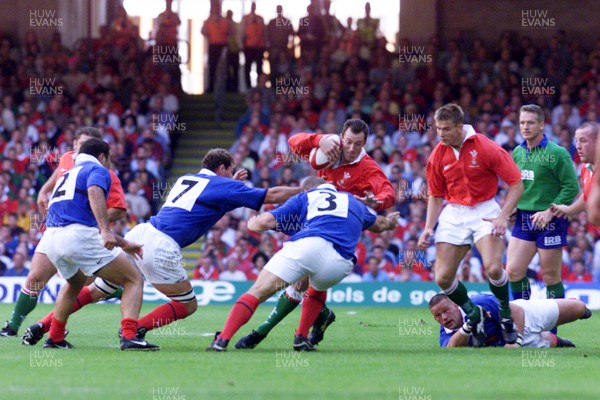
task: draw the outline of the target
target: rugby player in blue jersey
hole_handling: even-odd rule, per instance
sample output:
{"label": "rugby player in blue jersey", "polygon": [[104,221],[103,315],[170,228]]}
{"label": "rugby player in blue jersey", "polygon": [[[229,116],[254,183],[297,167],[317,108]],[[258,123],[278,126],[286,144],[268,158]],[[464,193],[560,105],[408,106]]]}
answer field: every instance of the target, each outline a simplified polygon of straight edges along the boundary
{"label": "rugby player in blue jersey", "polygon": [[[473,303],[488,311],[483,324],[486,336],[484,345],[495,347],[576,347],[571,341],[559,337],[549,331],[556,326],[582,319],[586,319],[591,316],[591,312],[582,301],[571,299],[516,300],[509,303],[518,332],[518,338],[516,344],[506,344],[503,338],[500,322],[500,306],[495,296],[487,294],[481,294],[471,297]],[[467,320],[463,311],[444,293],[439,293],[432,297],[429,303],[429,309],[435,319],[440,325],[440,331],[439,342],[441,347],[457,347],[472,346],[472,339],[468,329],[462,329]]]}
{"label": "rugby player in blue jersey", "polygon": [[[152,216],[149,222],[137,225],[124,236],[126,240],[137,243],[143,243],[143,256],[135,261],[146,280],[172,301],[157,307],[138,321],[137,336],[143,339],[147,331],[160,327],[193,314],[197,308],[197,300],[183,264],[181,249],[193,243],[208,232],[224,214],[239,207],[248,207],[258,211],[263,204],[282,204],[290,197],[300,192],[300,187],[275,187],[267,189],[247,187],[242,181],[247,175],[247,171],[241,169],[233,176],[234,164],[233,157],[226,149],[211,149],[202,160],[202,169],[196,174],[189,174],[181,176],[172,187],[164,204],[156,216]],[[33,343],[39,341],[44,334],[40,331],[37,335],[31,339]],[[94,298],[102,298],[93,291]]]}
{"label": "rugby player in blue jersey", "polygon": [[207,350],[225,351],[232,337],[251,317],[259,304],[269,298],[278,290],[296,282],[308,274],[310,286],[304,297],[300,322],[294,338],[293,348],[298,351],[315,351],[316,347],[308,340],[308,330],[315,322],[325,303],[328,289],[339,282],[352,271],[354,263],[354,250],[364,229],[376,232],[393,229],[397,226],[398,212],[392,213],[386,217],[378,216],[350,193],[338,191],[333,184],[325,182],[322,178],[313,177],[306,180],[303,187],[307,191],[292,197],[282,206],[267,213],[252,217],[248,222],[248,229],[257,232],[263,232],[272,228],[292,235],[280,251],[273,256],[261,271],[255,284],[237,300],[230,313],[222,332],[217,332],[213,341]]}
{"label": "rugby player in blue jersey", "polygon": [[119,285],[123,287],[121,310],[122,315],[121,326],[122,333],[121,350],[158,350],[159,347],[137,337],[138,319],[142,301],[143,280],[136,268],[117,246],[137,257],[142,255],[141,245],[129,242],[112,233],[110,229],[106,201],[111,184],[111,177],[108,168],[110,157],[110,147],[100,139],[90,138],[81,147],[74,166],[60,177],[50,198],[46,224],[47,228],[38,246],[67,282],[56,302],[49,335],[43,347],[68,349],[74,347],[64,339],[66,322],[79,293],[87,281],[87,276],[94,275]]}

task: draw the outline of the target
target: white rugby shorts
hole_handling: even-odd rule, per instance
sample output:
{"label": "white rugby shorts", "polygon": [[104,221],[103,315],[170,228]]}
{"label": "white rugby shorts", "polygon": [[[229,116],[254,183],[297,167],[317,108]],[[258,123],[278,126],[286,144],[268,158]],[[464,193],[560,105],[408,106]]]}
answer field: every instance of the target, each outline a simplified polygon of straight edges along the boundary
{"label": "white rugby shorts", "polygon": [[103,245],[102,241],[98,228],[77,224],[72,224],[65,227],[61,227],[47,228],[35,251],[46,255],[59,272],[64,279],[69,279],[75,275],[79,269],[87,276],[91,276],[100,269],[112,261],[121,253],[121,249],[116,247],[111,250],[106,249]]}
{"label": "white rugby shorts", "polygon": [[149,223],[144,223],[136,226],[125,235],[125,239],[134,243],[143,244],[143,255],[142,259],[136,259],[135,262],[147,281],[153,284],[172,284],[181,282],[187,280],[188,276],[183,266],[183,259],[179,245],[169,236],[159,231]]}
{"label": "white rugby shorts", "polygon": [[467,245],[472,245],[485,236],[491,234],[493,230],[493,226],[491,222],[483,221],[483,218],[496,218],[502,209],[494,199],[490,199],[472,207],[455,204],[448,204],[442,211],[439,218],[438,225],[434,235],[435,243],[445,242],[458,246]]}
{"label": "white rugby shorts", "polygon": [[553,299],[547,299],[529,300],[520,299],[510,302],[522,308],[524,312],[524,320],[523,347],[528,347],[543,348],[550,347],[550,343],[543,337],[542,332],[548,332],[556,326],[559,315],[559,310],[558,303]]}
{"label": "white rugby shorts", "polygon": [[342,257],[333,247],[332,243],[320,237],[308,237],[284,243],[283,248],[270,259],[264,268],[288,283],[294,283],[301,279],[304,275],[308,275],[310,284],[313,288],[319,291],[324,291],[335,285],[352,272],[353,262]]}

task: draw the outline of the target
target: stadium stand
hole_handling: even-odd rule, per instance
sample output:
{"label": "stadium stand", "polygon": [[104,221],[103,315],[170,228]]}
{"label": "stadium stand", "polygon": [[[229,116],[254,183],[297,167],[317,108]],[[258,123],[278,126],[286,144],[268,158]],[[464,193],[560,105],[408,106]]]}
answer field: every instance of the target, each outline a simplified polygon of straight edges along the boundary
{"label": "stadium stand", "polygon": [[[103,28],[101,36],[92,40],[81,39],[72,49],[64,48],[58,31],[49,46],[40,46],[34,30],[21,39],[0,34],[0,152],[3,158],[0,167],[0,251],[0,274],[11,268],[16,253],[31,255],[44,221],[35,208],[36,193],[57,165],[61,153],[71,150],[72,136],[79,126],[92,125],[102,129],[112,149],[113,162],[125,189],[132,187],[132,198],[145,199],[155,214],[170,185],[178,175],[197,171],[203,153],[211,147],[230,147],[238,166],[248,169],[253,186],[296,185],[312,171],[290,153],[286,140],[300,132],[338,133],[345,118],[363,118],[372,130],[366,150],[379,163],[397,189],[396,209],[402,214],[401,226],[393,235],[365,236],[357,251],[359,263],[353,277],[371,269],[366,262],[373,255],[392,280],[430,280],[433,275],[434,249],[418,252],[410,243],[424,227],[426,191],[425,163],[437,141],[432,118],[434,110],[446,102],[457,102],[465,111],[467,122],[511,152],[521,141],[517,111],[522,104],[537,103],[546,110],[546,136],[569,150],[579,173],[582,167],[574,145],[574,130],[585,121],[600,121],[600,39],[592,51],[585,51],[565,31],[551,32],[542,46],[536,46],[526,34],[505,31],[493,42],[457,35],[443,44],[434,36],[423,46],[425,59],[409,62],[397,54],[416,45],[407,38],[398,38],[396,44],[371,34],[370,27],[359,23],[360,29],[327,20],[326,27],[338,27],[324,35],[316,52],[307,41],[299,58],[295,48],[277,49],[276,60],[267,46],[271,75],[262,74],[245,94],[227,93],[220,128],[215,128],[213,109],[219,93],[196,96],[183,95],[168,70],[151,62],[151,51],[137,34],[137,28],[121,13],[118,20]],[[250,235],[245,226],[248,212],[237,209],[220,222],[203,241],[183,251],[190,274],[215,278],[216,274],[201,275],[199,268],[224,270],[231,259],[237,259],[252,279],[265,260],[281,247],[283,234]],[[568,247],[563,252],[564,279],[600,282],[600,233],[582,213],[571,221]],[[461,276],[468,281],[488,280],[476,249],[462,263]],[[129,213],[124,229],[129,229],[149,214]],[[538,280],[539,264],[535,257],[528,275]],[[506,189],[502,183],[498,189],[498,201],[502,204]],[[410,274],[403,272],[407,265],[419,267]],[[377,245],[385,250],[381,257],[375,257]],[[393,260],[391,269],[386,266],[386,254]]]}

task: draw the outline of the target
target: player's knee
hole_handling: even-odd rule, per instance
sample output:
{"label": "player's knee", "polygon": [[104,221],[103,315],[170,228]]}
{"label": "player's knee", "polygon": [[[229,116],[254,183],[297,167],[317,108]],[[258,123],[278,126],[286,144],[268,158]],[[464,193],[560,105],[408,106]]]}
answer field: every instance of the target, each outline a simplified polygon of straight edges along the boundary
{"label": "player's knee", "polygon": [[198,306],[197,300],[193,300],[195,301],[190,301],[183,304],[185,304],[188,315],[188,316],[192,314],[197,310]]}
{"label": "player's knee", "polygon": [[437,284],[440,288],[445,289],[449,288],[452,284],[455,278],[448,275],[438,274],[436,272],[435,280]]}
{"label": "player's knee", "polygon": [[27,276],[25,284],[25,288],[31,292],[32,294],[41,292],[45,286],[47,282],[42,279],[42,278],[35,274],[31,274]]}
{"label": "player's knee", "polygon": [[501,265],[496,265],[498,266],[491,266],[487,269],[487,273],[490,279],[498,280],[502,278],[504,271]]}
{"label": "player's knee", "polygon": [[561,281],[560,272],[561,271],[542,271],[542,278],[546,286],[551,285],[557,284]]}
{"label": "player's knee", "polygon": [[577,319],[581,318],[585,313],[586,309],[586,304],[579,300],[573,300],[573,303],[571,307],[573,308],[575,314]]}
{"label": "player's knee", "polygon": [[525,273],[519,269],[515,268],[511,265],[507,265],[506,272],[507,270],[508,277],[510,281],[518,281],[522,279],[524,277]]}
{"label": "player's knee", "polygon": [[123,273],[121,286],[125,287],[126,286],[136,286],[142,287],[143,285],[143,279],[141,275],[136,270],[132,270],[131,272],[124,274]]}

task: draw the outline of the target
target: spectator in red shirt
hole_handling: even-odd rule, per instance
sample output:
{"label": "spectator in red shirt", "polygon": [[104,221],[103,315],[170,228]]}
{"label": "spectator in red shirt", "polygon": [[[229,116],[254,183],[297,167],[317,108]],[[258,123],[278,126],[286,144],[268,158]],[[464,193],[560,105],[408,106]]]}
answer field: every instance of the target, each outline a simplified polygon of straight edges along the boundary
{"label": "spectator in red shirt", "polygon": [[220,271],[214,263],[211,257],[207,255],[201,255],[198,260],[193,276],[194,279],[211,280],[218,280]]}
{"label": "spectator in red shirt", "polygon": [[566,279],[567,282],[592,282],[592,277],[590,273],[586,271],[584,263],[580,260],[573,263],[573,270]]}

